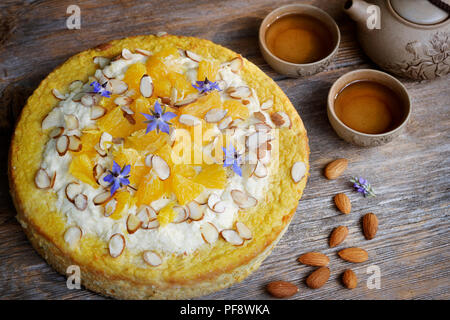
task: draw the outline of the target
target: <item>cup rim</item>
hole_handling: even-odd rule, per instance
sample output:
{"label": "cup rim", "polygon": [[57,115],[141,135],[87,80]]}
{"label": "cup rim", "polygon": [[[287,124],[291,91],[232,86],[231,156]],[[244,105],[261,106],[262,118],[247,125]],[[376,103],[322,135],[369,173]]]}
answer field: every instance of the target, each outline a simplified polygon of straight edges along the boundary
{"label": "cup rim", "polygon": [[[293,67],[299,67],[310,66],[321,63],[329,59],[334,56],[338,49],[340,45],[341,39],[341,35],[340,30],[336,22],[328,13],[321,9],[315,6],[306,4],[289,4],[278,7],[267,14],[261,23],[259,29],[259,41],[265,52],[269,54],[273,58],[277,61]],[[326,56],[320,60],[308,63],[300,64],[293,63],[280,59],[269,50],[266,44],[265,37],[266,32],[268,28],[264,28],[265,31],[263,33],[263,26],[267,25],[267,20],[278,12],[286,8],[309,8],[316,11],[320,12],[325,15],[327,19],[331,22],[337,34],[337,39],[334,47],[332,51]],[[283,14],[274,20],[274,21],[286,15],[295,13],[294,11],[292,12]]]}
{"label": "cup rim", "polygon": [[[387,73],[378,70],[372,69],[358,69],[346,73],[336,79],[332,86],[330,87],[327,99],[327,108],[334,120],[338,122],[342,127],[351,132],[358,135],[370,138],[377,138],[381,137],[388,136],[402,129],[408,122],[410,118],[412,112],[411,107],[411,99],[409,94],[405,86],[396,78]],[[377,134],[370,134],[361,132],[353,129],[349,127],[340,120],[337,116],[335,112],[334,105],[335,96],[332,96],[332,93],[339,80],[354,74],[362,73],[363,72],[367,72],[381,75],[392,80],[399,86],[400,90],[404,92],[407,98],[407,110],[406,115],[403,121],[397,126],[393,129],[389,131],[383,133]],[[355,80],[346,83],[346,85],[352,82],[357,81]],[[378,80],[370,80],[376,82]],[[364,78],[359,79],[364,81]]]}

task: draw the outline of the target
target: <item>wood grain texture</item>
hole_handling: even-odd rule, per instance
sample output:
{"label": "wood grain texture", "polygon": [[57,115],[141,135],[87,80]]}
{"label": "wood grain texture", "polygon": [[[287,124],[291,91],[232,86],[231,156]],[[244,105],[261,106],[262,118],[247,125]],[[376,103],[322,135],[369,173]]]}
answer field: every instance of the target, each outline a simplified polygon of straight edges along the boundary
{"label": "wood grain texture", "polygon": [[[242,1],[238,0],[220,1],[92,1],[77,1],[82,15],[81,30],[66,30],[66,8],[74,1],[25,1],[8,0],[0,2],[0,143],[4,151],[0,155],[0,177],[3,182],[0,188],[0,299],[104,299],[89,290],[67,290],[65,278],[54,271],[32,249],[15,218],[15,210],[10,199],[6,174],[7,150],[13,125],[26,99],[51,70],[74,54],[112,39],[161,31],[209,39],[240,53],[256,64],[280,85],[299,112],[307,128],[311,150],[311,178],[288,231],[260,269],[244,281],[229,288],[201,299],[270,299],[264,288],[269,281],[286,280],[295,283],[301,290],[290,299],[450,299],[450,177],[450,104],[449,77],[427,82],[416,82],[402,79],[413,100],[413,114],[407,129],[399,138],[384,146],[367,149],[352,146],[339,139],[331,128],[326,115],[326,97],[331,84],[344,73],[358,68],[376,68],[358,47],[353,23],[341,13],[342,1],[274,1],[264,0]],[[342,35],[342,41],[337,58],[327,71],[307,78],[289,79],[274,72],[264,61],[259,51],[257,40],[258,27],[265,15],[280,5],[295,2],[314,4],[329,12],[338,22]],[[311,250],[325,252],[330,258],[331,278],[320,290],[306,288],[305,279],[315,268],[301,265],[295,260],[302,254]],[[337,250],[352,246],[362,247],[370,253],[368,262],[353,265],[338,259]],[[339,179],[330,181],[323,177],[322,170],[327,163],[339,156],[350,160],[349,168]],[[378,196],[368,199],[351,191],[349,177],[361,174],[373,184]],[[379,230],[374,240],[365,240],[361,229],[361,217],[368,212],[374,212],[379,217]],[[338,225],[347,225],[350,233],[344,243],[335,248],[328,248],[329,233]],[[351,198],[353,209],[350,215],[340,215],[333,203],[333,195],[343,191]],[[366,267],[377,264],[381,271],[381,289],[367,289]],[[355,290],[345,289],[340,282],[340,275],[347,268],[352,268],[360,281]]]}

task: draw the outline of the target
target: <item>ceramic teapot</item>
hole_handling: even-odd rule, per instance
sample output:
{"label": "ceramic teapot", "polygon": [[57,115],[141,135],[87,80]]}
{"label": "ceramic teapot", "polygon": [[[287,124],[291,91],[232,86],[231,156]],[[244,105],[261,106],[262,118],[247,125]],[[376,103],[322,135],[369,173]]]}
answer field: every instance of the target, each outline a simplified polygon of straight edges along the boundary
{"label": "ceramic teapot", "polygon": [[450,71],[450,22],[449,5],[439,0],[372,0],[368,2],[360,0],[348,0],[344,6],[344,10],[357,24],[359,42],[366,54],[380,67],[399,76],[418,80],[429,79],[448,75]]}

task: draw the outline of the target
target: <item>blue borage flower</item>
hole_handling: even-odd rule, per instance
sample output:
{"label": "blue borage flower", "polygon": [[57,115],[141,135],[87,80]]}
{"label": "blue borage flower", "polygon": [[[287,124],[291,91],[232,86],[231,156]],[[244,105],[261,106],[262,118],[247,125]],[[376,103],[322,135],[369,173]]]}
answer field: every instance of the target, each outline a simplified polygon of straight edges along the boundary
{"label": "blue borage flower", "polygon": [[229,144],[227,148],[222,148],[225,155],[225,158],[223,166],[226,167],[232,166],[233,171],[240,176],[242,176],[242,171],[240,165],[241,161],[241,157],[237,152],[232,144]]}
{"label": "blue borage flower", "polygon": [[152,130],[156,129],[158,133],[161,131],[169,134],[170,127],[171,123],[168,122],[177,116],[174,112],[166,112],[166,107],[161,108],[159,101],[156,101],[154,107],[154,111],[150,109],[151,114],[141,113],[147,120],[143,122],[147,124],[146,134]]}
{"label": "blue borage flower", "polygon": [[204,81],[196,81],[196,85],[194,84],[191,85],[198,90],[200,94],[201,94],[215,90],[221,91],[221,90],[218,83],[216,82],[212,82],[207,79],[207,77],[206,76]]}
{"label": "blue borage flower", "polygon": [[367,180],[361,177],[354,177],[349,181],[353,183],[353,186],[356,192],[361,193],[365,196],[376,196],[374,191],[370,184],[369,184]]}
{"label": "blue borage flower", "polygon": [[106,82],[102,85],[98,82],[96,81],[94,81],[89,85],[92,86],[95,93],[99,94],[104,97],[109,98],[110,98],[111,92],[107,90],[106,91],[106,86],[107,82]]}
{"label": "blue borage flower", "polygon": [[130,185],[130,181],[128,180],[131,169],[131,165],[125,165],[123,169],[114,161],[113,162],[112,170],[109,170],[110,174],[109,174],[103,178],[104,181],[110,183],[111,188],[110,190],[112,195],[120,188],[124,186]]}

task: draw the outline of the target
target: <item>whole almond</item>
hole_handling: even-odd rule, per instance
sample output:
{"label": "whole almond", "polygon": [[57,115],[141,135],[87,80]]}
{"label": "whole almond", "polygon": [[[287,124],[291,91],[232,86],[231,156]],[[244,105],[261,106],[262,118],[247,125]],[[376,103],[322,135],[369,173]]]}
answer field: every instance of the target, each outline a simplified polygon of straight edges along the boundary
{"label": "whole almond", "polygon": [[266,289],[272,296],[279,298],[284,298],[289,297],[293,295],[299,291],[298,287],[295,285],[289,282],[285,281],[274,281],[267,284]]}
{"label": "whole almond", "polygon": [[320,267],[313,272],[307,277],[306,282],[306,283],[309,288],[316,289],[322,287],[328,280],[330,275],[330,271],[329,268],[325,267]]}
{"label": "whole almond", "polygon": [[364,262],[369,259],[368,258],[368,254],[365,250],[360,248],[353,247],[351,248],[347,248],[339,251],[338,254],[340,258],[346,261],[354,263],[359,263]]}
{"label": "whole almond", "polygon": [[367,214],[363,216],[362,222],[363,230],[364,235],[367,240],[370,240],[374,238],[377,232],[378,226],[378,219],[375,214],[371,213],[367,213]]}
{"label": "whole almond", "polygon": [[313,266],[317,266],[321,267],[323,266],[327,266],[329,262],[329,258],[324,254],[319,252],[309,252],[302,255],[298,258],[298,261],[303,264]]}
{"label": "whole almond", "polygon": [[348,228],[345,226],[337,226],[332,232],[330,236],[329,242],[329,246],[331,247],[335,247],[342,243],[344,241],[348,234]]}
{"label": "whole almond", "polygon": [[348,165],[348,160],[343,158],[339,158],[331,162],[325,167],[324,174],[326,178],[330,180],[338,178],[346,169]]}
{"label": "whole almond", "polygon": [[346,195],[343,193],[339,193],[334,197],[334,201],[336,206],[338,209],[340,211],[345,214],[349,214],[351,211],[351,204],[350,200],[347,195]]}
{"label": "whole almond", "polygon": [[348,288],[348,289],[352,289],[356,288],[358,281],[356,274],[350,269],[346,269],[342,275],[341,279],[344,286]]}

